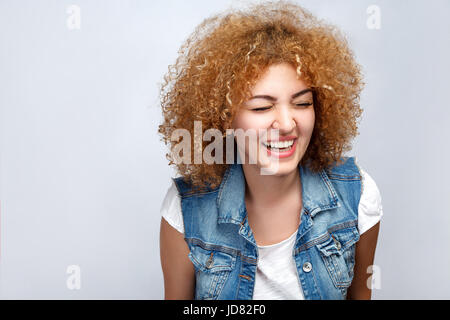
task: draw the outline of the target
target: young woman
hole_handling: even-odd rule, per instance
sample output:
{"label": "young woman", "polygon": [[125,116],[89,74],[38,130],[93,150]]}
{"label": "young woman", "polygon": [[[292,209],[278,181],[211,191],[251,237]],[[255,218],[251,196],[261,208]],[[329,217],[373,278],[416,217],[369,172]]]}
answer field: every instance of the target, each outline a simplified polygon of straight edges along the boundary
{"label": "young woman", "polygon": [[[171,151],[167,156],[181,176],[174,178],[162,204],[160,247],[166,299],[371,299],[368,269],[373,263],[382,209],[380,193],[374,181],[356,162],[356,157],[344,157],[343,152],[351,149],[351,141],[357,134],[357,121],[362,112],[358,102],[362,84],[360,68],[344,38],[335,27],[325,24],[297,5],[284,2],[253,5],[248,11],[234,11],[206,19],[186,41],[175,64],[170,70],[161,89],[164,120],[159,129],[166,144],[171,144]],[[210,127],[223,132],[223,154],[227,153],[227,130],[266,130],[267,136],[257,136],[256,152],[270,155],[269,163],[244,161],[252,157],[249,145],[231,135],[239,161],[234,157],[233,163],[196,161],[194,152],[183,151],[183,157],[189,161],[174,161],[179,139],[171,139],[178,128],[188,130],[193,148],[205,151],[206,142],[197,143],[194,121],[201,122],[202,134]],[[261,174],[263,168],[272,168],[276,161],[276,169],[273,174]]]}

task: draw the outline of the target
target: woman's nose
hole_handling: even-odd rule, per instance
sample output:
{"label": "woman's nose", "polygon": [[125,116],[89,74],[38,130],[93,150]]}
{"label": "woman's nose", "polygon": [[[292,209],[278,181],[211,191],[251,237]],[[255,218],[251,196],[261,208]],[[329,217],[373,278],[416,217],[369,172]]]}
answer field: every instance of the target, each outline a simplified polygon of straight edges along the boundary
{"label": "woman's nose", "polygon": [[281,134],[289,133],[292,132],[296,125],[296,123],[292,115],[289,111],[285,110],[280,110],[277,114],[276,118],[274,119],[273,126],[274,129],[279,129]]}

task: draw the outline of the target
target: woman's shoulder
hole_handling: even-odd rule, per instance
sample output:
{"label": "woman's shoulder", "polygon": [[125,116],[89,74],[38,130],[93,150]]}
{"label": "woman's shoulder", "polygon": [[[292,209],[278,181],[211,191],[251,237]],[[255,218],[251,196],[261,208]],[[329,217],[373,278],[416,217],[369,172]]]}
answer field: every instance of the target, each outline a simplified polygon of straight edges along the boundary
{"label": "woman's shoulder", "polygon": [[367,205],[372,204],[373,207],[381,207],[381,194],[379,189],[375,181],[371,175],[359,164],[358,165],[361,174],[362,192],[360,201]]}
{"label": "woman's shoulder", "polygon": [[383,213],[382,200],[381,193],[375,181],[371,175],[358,163],[355,156],[355,164],[356,162],[361,173],[361,177],[362,191],[358,209],[358,222],[359,230],[361,234],[369,229],[378,222],[379,222]]}
{"label": "woman's shoulder", "polygon": [[182,215],[180,195],[175,182],[174,179],[171,179],[171,183],[167,190],[164,198],[160,208],[160,212],[162,217],[174,228],[181,233],[184,233],[184,227]]}
{"label": "woman's shoulder", "polygon": [[358,167],[356,164],[356,157],[354,156],[344,156],[340,158],[340,163],[336,162],[331,166],[326,169],[327,174],[331,177],[335,175],[340,176],[347,176],[349,177],[354,176],[358,176],[359,174]]}

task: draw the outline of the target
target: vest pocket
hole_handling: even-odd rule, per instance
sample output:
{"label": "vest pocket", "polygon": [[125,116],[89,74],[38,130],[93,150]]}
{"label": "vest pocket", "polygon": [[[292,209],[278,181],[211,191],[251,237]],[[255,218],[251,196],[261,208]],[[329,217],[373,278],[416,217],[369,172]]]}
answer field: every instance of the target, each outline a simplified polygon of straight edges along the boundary
{"label": "vest pocket", "polygon": [[221,292],[225,283],[233,269],[236,259],[236,257],[228,253],[216,249],[206,249],[198,245],[192,245],[189,257],[194,265],[196,272],[196,280],[195,299],[217,299]]}
{"label": "vest pocket", "polygon": [[355,250],[355,245],[359,238],[359,233],[356,227],[353,226],[348,228],[337,230],[328,234],[329,236],[326,240],[316,245],[319,251],[328,272],[335,286],[343,292],[344,296],[353,279],[353,275]]}

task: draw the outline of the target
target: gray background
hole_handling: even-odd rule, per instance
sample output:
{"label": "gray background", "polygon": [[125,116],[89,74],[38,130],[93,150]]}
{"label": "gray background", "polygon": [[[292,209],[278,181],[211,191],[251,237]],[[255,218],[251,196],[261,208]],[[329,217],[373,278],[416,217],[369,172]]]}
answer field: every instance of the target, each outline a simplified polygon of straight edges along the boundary
{"label": "gray background", "polygon": [[[243,1],[99,1],[1,1],[0,6],[0,217],[1,233],[0,268],[0,299],[162,299],[163,283],[159,254],[160,205],[174,173],[164,156],[166,149],[156,132],[161,118],[158,89],[168,65],[174,62],[181,43],[205,17],[232,6],[240,6]],[[337,25],[346,33],[359,62],[363,65],[366,84],[361,100],[364,113],[351,155],[356,155],[360,164],[375,180],[382,194],[384,212],[375,261],[380,268],[381,288],[373,291],[373,299],[450,298],[450,205],[448,201],[450,173],[446,168],[450,132],[448,127],[449,111],[450,2],[446,0],[426,1],[338,1],[297,1],[319,17]],[[72,3],[81,8],[81,30],[71,30],[66,26],[67,8]],[[366,26],[368,5],[377,4],[381,11],[381,30],[371,30]],[[81,269],[81,289],[69,290],[66,285],[68,265],[79,265]]]}

